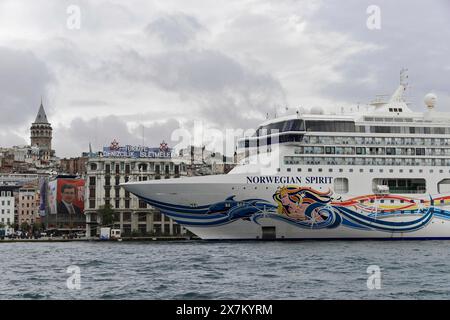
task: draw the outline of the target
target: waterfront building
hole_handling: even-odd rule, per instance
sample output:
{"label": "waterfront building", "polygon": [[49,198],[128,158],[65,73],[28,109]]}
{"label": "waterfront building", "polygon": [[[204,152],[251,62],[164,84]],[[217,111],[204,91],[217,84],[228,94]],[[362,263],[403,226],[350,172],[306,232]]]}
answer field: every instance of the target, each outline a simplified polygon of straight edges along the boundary
{"label": "waterfront building", "polygon": [[15,221],[14,217],[15,201],[14,192],[16,191],[16,187],[12,186],[0,186],[0,223],[6,231],[7,233],[11,232],[13,226]]}
{"label": "waterfront building", "polygon": [[36,189],[36,187],[29,185],[25,185],[19,189],[17,199],[17,223],[19,226],[23,223],[27,223],[30,226],[36,222],[40,219],[39,210],[40,197],[39,190]]}
{"label": "waterfront building", "polygon": [[114,212],[114,228],[120,228],[124,235],[136,234],[177,235],[184,233],[183,229],[172,220],[123,189],[119,184],[131,181],[141,181],[176,178],[187,176],[187,167],[183,160],[172,157],[172,153],[163,142],[159,148],[136,147],[132,146],[119,147],[117,142],[113,141],[111,146],[105,147],[102,153],[90,153],[91,157],[87,161],[85,205],[86,223],[86,236],[94,236],[98,233],[101,220],[99,210],[108,205]]}

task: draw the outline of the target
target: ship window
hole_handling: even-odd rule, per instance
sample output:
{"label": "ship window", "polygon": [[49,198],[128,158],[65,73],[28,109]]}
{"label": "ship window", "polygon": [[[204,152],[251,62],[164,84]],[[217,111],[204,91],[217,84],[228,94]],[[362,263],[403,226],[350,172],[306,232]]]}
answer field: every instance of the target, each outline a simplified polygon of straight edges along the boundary
{"label": "ship window", "polygon": [[333,169],[331,168],[329,168],[329,172],[333,172]]}
{"label": "ship window", "polygon": [[399,108],[398,111],[401,112],[402,112],[402,108]]}
{"label": "ship window", "polygon": [[301,168],[297,168],[297,172],[301,172]]}
{"label": "ship window", "polygon": [[308,172],[312,172],[312,168],[308,168]]}
{"label": "ship window", "polygon": [[391,108],[389,108],[389,112],[393,112],[393,109]]}
{"label": "ship window", "polygon": [[358,170],[362,173],[363,171],[364,173],[364,169],[363,169]]}
{"label": "ship window", "polygon": [[324,132],[355,132],[355,123],[351,121],[318,121],[312,120],[310,121],[306,121],[306,127],[307,131]]}
{"label": "ship window", "polygon": [[372,182],[373,193],[378,193],[403,194],[424,194],[426,191],[426,183],[425,179],[414,179],[392,178],[375,178]]}
{"label": "ship window", "polygon": [[291,172],[291,168],[287,168],[287,171],[290,172]]}
{"label": "ship window", "polygon": [[334,181],[334,190],[336,193],[343,194],[348,193],[349,189],[348,183],[348,179],[346,178],[335,178]]}

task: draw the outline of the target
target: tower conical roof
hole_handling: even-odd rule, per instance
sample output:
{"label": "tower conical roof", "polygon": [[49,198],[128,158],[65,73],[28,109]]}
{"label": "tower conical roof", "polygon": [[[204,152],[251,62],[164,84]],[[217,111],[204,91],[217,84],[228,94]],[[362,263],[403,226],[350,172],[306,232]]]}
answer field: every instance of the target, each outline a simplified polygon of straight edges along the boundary
{"label": "tower conical roof", "polygon": [[47,118],[41,99],[41,104],[36,118],[34,123],[49,123],[47,119]]}

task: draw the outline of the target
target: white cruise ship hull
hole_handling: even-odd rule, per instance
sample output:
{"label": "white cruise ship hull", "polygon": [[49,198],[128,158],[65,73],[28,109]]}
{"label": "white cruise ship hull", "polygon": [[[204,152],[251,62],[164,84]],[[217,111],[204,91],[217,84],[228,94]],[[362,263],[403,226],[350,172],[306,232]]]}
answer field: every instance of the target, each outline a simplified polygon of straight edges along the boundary
{"label": "white cruise ship hull", "polygon": [[450,239],[450,194],[423,194],[419,195],[409,194],[376,194],[364,192],[365,188],[361,188],[361,194],[338,194],[333,191],[331,181],[324,179],[310,179],[313,183],[298,184],[295,177],[267,177],[262,180],[240,174],[200,177],[125,183],[123,187],[163,213],[201,238],[208,240],[251,240],[258,239],[277,240],[310,239],[383,239],[387,240],[406,239]]}

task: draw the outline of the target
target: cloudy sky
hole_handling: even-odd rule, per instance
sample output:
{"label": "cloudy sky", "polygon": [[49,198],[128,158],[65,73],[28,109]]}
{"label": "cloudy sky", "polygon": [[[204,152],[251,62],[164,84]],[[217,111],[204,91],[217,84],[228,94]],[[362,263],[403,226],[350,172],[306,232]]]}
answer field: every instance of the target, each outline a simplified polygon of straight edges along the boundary
{"label": "cloudy sky", "polygon": [[[144,135],[145,145],[159,145],[160,140],[170,141],[171,133],[178,128],[190,129],[195,121],[202,120],[210,127],[222,130],[226,128],[252,128],[269,114],[288,106],[291,110],[300,106],[305,109],[315,106],[334,108],[368,102],[377,94],[392,93],[398,84],[400,68],[408,67],[411,87],[410,98],[416,111],[423,109],[423,96],[430,91],[437,94],[441,110],[450,109],[450,4],[447,0],[424,1],[420,0],[348,0],[344,1],[244,0],[130,0],[126,1],[0,0],[0,147],[29,143],[29,127],[36,115],[42,95],[48,117],[54,129],[53,145],[59,157],[76,156],[87,150],[90,141],[94,149],[99,149],[115,138],[122,144],[140,144]],[[377,5],[380,9],[380,29],[369,29],[367,7]],[[71,4],[80,8],[80,29],[75,24]]]}

